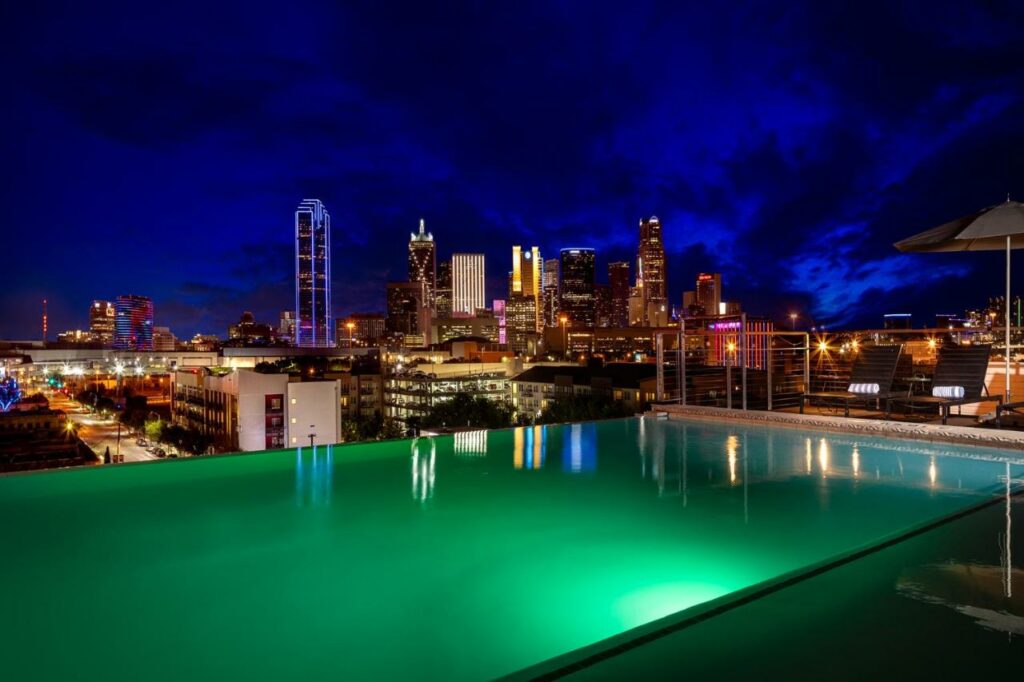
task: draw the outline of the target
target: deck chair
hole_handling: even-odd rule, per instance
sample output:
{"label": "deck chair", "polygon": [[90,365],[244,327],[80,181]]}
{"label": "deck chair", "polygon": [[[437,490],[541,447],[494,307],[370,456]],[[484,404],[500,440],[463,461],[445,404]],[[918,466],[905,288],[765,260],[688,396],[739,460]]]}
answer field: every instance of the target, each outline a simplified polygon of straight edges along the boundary
{"label": "deck chair", "polygon": [[932,395],[912,396],[896,399],[894,402],[912,407],[921,406],[935,406],[939,408],[943,425],[947,423],[951,407],[994,400],[1001,403],[1002,396],[989,396],[985,383],[991,348],[991,344],[980,344],[968,346],[945,345],[940,349],[932,381]]}
{"label": "deck chair", "polygon": [[897,366],[903,345],[869,346],[861,349],[852,369],[849,390],[811,393],[805,393],[800,399],[800,413],[804,413],[805,405],[814,399],[834,403],[842,403],[844,407],[844,416],[848,417],[851,403],[869,403],[873,401],[884,402],[886,416],[889,412],[891,399],[897,396],[891,390]]}

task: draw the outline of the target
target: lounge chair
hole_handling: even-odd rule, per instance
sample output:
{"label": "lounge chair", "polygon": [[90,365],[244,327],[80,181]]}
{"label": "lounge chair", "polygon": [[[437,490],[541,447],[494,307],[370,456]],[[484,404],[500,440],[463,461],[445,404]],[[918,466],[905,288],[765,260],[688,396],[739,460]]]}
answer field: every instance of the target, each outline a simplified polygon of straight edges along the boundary
{"label": "lounge chair", "polygon": [[844,404],[844,416],[849,417],[851,403],[885,402],[885,414],[889,414],[890,400],[897,396],[891,391],[894,377],[902,349],[901,344],[892,346],[870,346],[862,348],[853,366],[848,390],[811,393],[806,393],[801,397],[800,412],[804,413],[805,405],[812,400],[817,400]]}
{"label": "lounge chair", "polygon": [[904,404],[911,407],[924,406],[936,406],[940,411],[942,423],[946,425],[951,407],[989,401],[1002,402],[1002,396],[989,396],[985,385],[985,381],[991,349],[991,344],[968,345],[970,346],[945,345],[940,349],[932,381],[931,395],[911,396],[894,400],[898,404]]}

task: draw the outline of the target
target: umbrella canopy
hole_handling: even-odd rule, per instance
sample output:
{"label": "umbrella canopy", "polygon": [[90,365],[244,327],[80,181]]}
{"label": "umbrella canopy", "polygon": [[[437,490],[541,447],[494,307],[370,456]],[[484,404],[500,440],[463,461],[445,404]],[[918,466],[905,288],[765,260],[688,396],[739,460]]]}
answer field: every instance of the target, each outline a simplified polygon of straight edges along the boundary
{"label": "umbrella canopy", "polygon": [[942,252],[1003,250],[1007,248],[1007,236],[1011,238],[1011,249],[1024,248],[1024,203],[1009,200],[984,209],[899,241],[894,246],[899,250],[905,252]]}
{"label": "umbrella canopy", "polygon": [[1024,203],[1013,201],[1008,196],[1005,202],[989,207],[897,242],[893,245],[902,252],[921,253],[1006,250],[1005,343],[1005,383],[1004,402],[1010,403],[1010,357],[1011,353],[1010,326],[1010,253],[1012,249],[1024,248]]}

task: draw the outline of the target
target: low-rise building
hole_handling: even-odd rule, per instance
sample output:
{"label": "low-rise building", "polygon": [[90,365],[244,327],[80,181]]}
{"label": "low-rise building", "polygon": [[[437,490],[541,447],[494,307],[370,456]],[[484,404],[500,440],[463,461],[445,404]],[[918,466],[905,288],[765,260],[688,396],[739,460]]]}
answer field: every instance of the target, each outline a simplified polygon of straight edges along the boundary
{"label": "low-rise building", "polygon": [[560,398],[583,395],[602,395],[623,403],[634,412],[642,411],[655,398],[657,378],[657,368],[654,364],[631,363],[613,363],[598,367],[554,365],[536,365],[511,379],[511,393],[513,406],[519,415],[538,415],[552,402]]}
{"label": "low-rise building", "polygon": [[192,369],[172,373],[171,408],[173,423],[195,428],[212,437],[217,448],[224,451],[249,451],[305,445],[311,442],[315,444],[333,444],[341,441],[341,383],[336,380],[303,381],[291,380],[288,374],[262,373],[247,369],[213,368]]}

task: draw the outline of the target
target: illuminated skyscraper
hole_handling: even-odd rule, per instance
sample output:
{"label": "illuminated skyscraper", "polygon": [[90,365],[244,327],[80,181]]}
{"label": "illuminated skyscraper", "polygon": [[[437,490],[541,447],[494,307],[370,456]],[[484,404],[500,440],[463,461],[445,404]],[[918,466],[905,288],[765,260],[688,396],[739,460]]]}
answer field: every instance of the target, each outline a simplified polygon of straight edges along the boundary
{"label": "illuminated skyscraper", "polygon": [[621,261],[609,263],[608,270],[610,293],[610,327],[629,327],[629,309],[630,287],[629,279],[630,269],[628,262]]}
{"label": "illuminated skyscraper", "polygon": [[121,350],[148,351],[153,351],[153,323],[154,315],[152,299],[144,296],[127,295],[117,297],[115,304],[115,322],[114,347]]}
{"label": "illuminated skyscraper", "polygon": [[485,307],[485,259],[483,254],[477,254],[455,253],[452,258],[453,315],[475,315],[476,309]]}
{"label": "illuminated skyscraper", "polygon": [[561,250],[561,289],[560,314],[568,315],[568,325],[578,327],[593,327],[595,322],[594,280],[595,266],[595,251],[590,248],[566,248]]}
{"label": "illuminated skyscraper", "polygon": [[655,215],[648,219],[641,219],[639,225],[639,241],[637,261],[637,286],[642,287],[643,307],[643,321],[645,326],[662,326],[666,324],[668,315],[667,311],[665,253],[660,221]]}
{"label": "illuminated skyscraper", "polygon": [[98,300],[93,302],[90,308],[90,332],[95,340],[105,345],[113,344],[115,329],[116,312],[115,305],[111,302]]}
{"label": "illuminated skyscraper", "polygon": [[295,329],[294,345],[300,347],[331,347],[333,328],[331,319],[330,216],[319,199],[306,199],[301,202],[295,213],[296,279],[295,302],[297,323]]}
{"label": "illuminated skyscraper", "polygon": [[697,278],[695,295],[697,306],[702,310],[704,315],[711,316],[716,316],[720,314],[720,305],[722,298],[721,274],[717,273],[700,273]]}
{"label": "illuminated skyscraper", "polygon": [[533,308],[535,317],[534,326],[534,331],[541,331],[543,326],[542,278],[543,268],[543,261],[538,247],[534,246],[529,251],[523,251],[521,246],[514,246],[512,255],[513,267],[510,285],[510,298],[517,296],[525,296],[533,299]]}
{"label": "illuminated skyscraper", "polygon": [[408,259],[408,278],[410,282],[424,282],[427,299],[426,303],[432,310],[435,306],[437,282],[436,246],[432,234],[425,231],[425,221],[420,218],[419,227],[419,232],[410,235]]}
{"label": "illuminated skyscraper", "polygon": [[543,314],[543,322],[545,326],[558,327],[559,298],[560,286],[560,261],[556,258],[544,260],[544,266],[542,282]]}
{"label": "illuminated skyscraper", "polygon": [[437,264],[437,286],[435,294],[435,310],[437,318],[449,318],[452,314],[453,303],[452,262],[449,260],[444,260]]}

